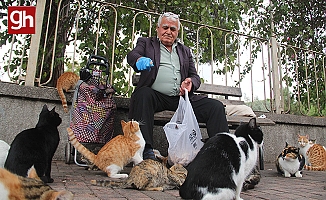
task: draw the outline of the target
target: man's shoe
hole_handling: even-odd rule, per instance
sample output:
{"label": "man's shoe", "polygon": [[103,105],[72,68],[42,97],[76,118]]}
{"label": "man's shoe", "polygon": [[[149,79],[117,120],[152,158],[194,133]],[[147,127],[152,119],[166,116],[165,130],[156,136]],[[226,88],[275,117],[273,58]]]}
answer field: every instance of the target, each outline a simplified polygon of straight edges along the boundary
{"label": "man's shoe", "polygon": [[158,161],[156,157],[152,148],[145,148],[143,154],[143,158],[144,160],[148,159],[152,159],[153,160]]}

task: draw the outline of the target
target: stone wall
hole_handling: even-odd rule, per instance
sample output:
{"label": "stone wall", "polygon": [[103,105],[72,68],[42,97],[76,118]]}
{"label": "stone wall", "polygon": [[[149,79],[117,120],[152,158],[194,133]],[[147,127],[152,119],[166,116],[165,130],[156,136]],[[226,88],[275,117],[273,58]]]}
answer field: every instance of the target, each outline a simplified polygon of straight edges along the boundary
{"label": "stone wall", "polygon": [[[0,81],[0,139],[6,141],[9,145],[18,133],[25,129],[31,128],[35,127],[40,112],[44,104],[48,104],[49,110],[55,106],[63,121],[59,128],[61,140],[54,158],[55,160],[65,160],[65,147],[68,143],[68,137],[65,128],[69,126],[69,114],[64,112],[58,95],[56,89],[52,88],[29,87]],[[263,126],[262,129],[264,133],[264,158],[266,162],[274,162],[275,158],[281,151],[287,142],[292,145],[297,145],[296,139],[298,134],[304,135],[308,134],[312,139],[316,139],[318,143],[322,144],[326,147],[326,121],[325,117],[313,117],[299,116],[284,114],[278,115],[276,114],[263,113],[277,124],[273,126]],[[129,98],[115,97],[118,108],[115,118],[115,134],[122,134],[120,120],[128,120],[128,116]],[[154,126],[154,145],[163,155],[167,155],[167,150],[168,144],[161,126]],[[72,93],[67,93],[67,102],[71,102]],[[202,134],[206,136],[206,130],[202,129]],[[257,112],[257,115],[262,114]]]}

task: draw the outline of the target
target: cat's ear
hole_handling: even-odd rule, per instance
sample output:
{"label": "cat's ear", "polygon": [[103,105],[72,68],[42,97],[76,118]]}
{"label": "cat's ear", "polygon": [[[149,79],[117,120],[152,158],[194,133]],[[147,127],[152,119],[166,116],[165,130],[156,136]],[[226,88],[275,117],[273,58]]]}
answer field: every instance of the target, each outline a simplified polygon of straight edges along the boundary
{"label": "cat's ear", "polygon": [[288,147],[288,143],[286,142],[285,148]]}
{"label": "cat's ear", "polygon": [[51,111],[46,111],[49,112],[50,115],[53,116],[56,114],[55,109],[55,107],[53,107]]}
{"label": "cat's ear", "polygon": [[35,171],[34,165],[28,170],[27,174],[29,178],[38,179],[36,180],[41,180],[37,174],[36,169]]}
{"label": "cat's ear", "polygon": [[43,111],[48,111],[48,108],[46,104],[43,106],[42,112]]}
{"label": "cat's ear", "polygon": [[52,110],[49,112],[55,112],[55,105]]}
{"label": "cat's ear", "polygon": [[138,126],[139,128],[138,123],[139,122],[132,120],[130,124],[130,128],[133,129],[137,129]]}
{"label": "cat's ear", "polygon": [[249,120],[249,124],[248,124],[251,129],[253,129],[257,128],[256,119],[257,118],[252,118]]}
{"label": "cat's ear", "polygon": [[121,120],[121,126],[124,127],[125,126],[127,122],[126,122],[123,120]]}
{"label": "cat's ear", "polygon": [[167,166],[168,161],[168,157],[167,156],[165,157],[161,155],[155,155],[155,156],[158,160],[158,161],[164,165],[165,166]]}

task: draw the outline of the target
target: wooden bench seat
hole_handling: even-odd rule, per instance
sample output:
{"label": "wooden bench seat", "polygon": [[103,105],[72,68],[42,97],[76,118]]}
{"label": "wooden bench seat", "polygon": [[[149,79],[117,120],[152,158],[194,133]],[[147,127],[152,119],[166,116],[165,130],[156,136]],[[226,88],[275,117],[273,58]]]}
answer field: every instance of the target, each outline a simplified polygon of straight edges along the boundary
{"label": "wooden bench seat", "polygon": [[[154,118],[155,124],[160,125],[164,125],[168,122],[169,122],[172,117],[174,113],[174,111],[169,111],[165,110],[167,111],[163,111],[155,113]],[[236,128],[242,122],[247,122],[253,117],[243,116],[228,116],[227,114],[226,118],[228,123],[231,128],[232,129]],[[271,125],[275,125],[275,122],[267,118],[256,118],[256,121],[258,125],[262,126]],[[199,123],[199,125],[201,128],[205,128],[206,127],[204,123]]]}

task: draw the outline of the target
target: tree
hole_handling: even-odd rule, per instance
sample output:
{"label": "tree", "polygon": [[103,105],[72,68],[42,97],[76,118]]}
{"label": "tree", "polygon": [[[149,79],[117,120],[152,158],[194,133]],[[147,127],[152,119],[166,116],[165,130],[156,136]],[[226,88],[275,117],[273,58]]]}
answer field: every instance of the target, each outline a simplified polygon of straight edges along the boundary
{"label": "tree", "polygon": [[[50,69],[52,57],[52,53],[54,44],[54,38],[56,23],[56,19],[58,8],[58,2],[54,0],[50,6],[51,1],[47,1],[45,6],[45,10],[50,10],[51,6],[51,12],[45,12],[43,21],[46,25],[49,16],[48,33],[47,40],[45,41],[46,38],[46,32],[47,26],[43,25],[42,30],[42,34],[40,43],[38,63],[36,75],[40,74],[42,56],[44,55],[43,70],[42,76],[44,81],[50,78]],[[69,34],[71,33],[74,21],[71,16],[75,13],[70,11],[69,4],[69,0],[63,0],[61,4],[61,20],[59,20],[58,27],[57,41],[56,44],[57,46],[54,57],[56,58],[54,64],[53,77],[48,84],[51,86],[55,85],[58,77],[63,73],[64,69],[64,54],[66,49],[66,45],[70,42]],[[15,44],[16,46],[12,60],[9,67],[10,71],[15,71],[16,67],[20,64],[21,57],[23,61],[22,68],[24,75],[27,65],[27,53],[30,42],[31,35],[23,36],[26,42],[25,46],[22,42],[22,38],[17,35]],[[24,1],[1,1],[1,5],[0,7],[1,11],[5,12],[8,6],[14,6],[21,5],[28,6],[35,5],[35,1],[31,0],[26,0]],[[8,35],[6,30],[0,32],[0,36],[1,40],[0,45],[5,45],[14,39],[14,35]],[[7,19],[2,19],[2,22],[6,28],[7,26]],[[18,80],[18,75],[13,78]],[[43,54],[43,48],[46,53]],[[44,46],[45,42],[47,42],[44,49]],[[66,14],[70,12],[70,16]]]}
{"label": "tree", "polygon": [[[115,14],[110,6],[106,6],[100,14],[101,18],[100,35],[97,53],[98,54],[110,59],[113,50],[116,65],[110,67],[115,67],[114,75],[115,79],[114,82],[119,94],[124,94],[127,90],[126,79],[123,79],[127,70],[123,64],[123,60],[128,52],[131,48],[132,24],[134,15],[140,10],[153,14],[151,21],[153,31],[156,27],[156,22],[158,15],[152,13],[161,13],[165,11],[171,11],[179,14],[181,19],[185,19],[188,21],[183,21],[185,35],[184,42],[195,50],[196,30],[199,24],[204,24],[210,26],[217,26],[224,29],[235,30],[239,30],[239,22],[242,18],[240,11],[246,12],[246,8],[238,1],[221,1],[215,2],[206,0],[201,2],[195,1],[178,0],[172,1],[161,0],[155,1],[133,1],[107,1],[105,2],[116,4],[118,15],[117,35],[114,37],[113,33]],[[64,58],[65,47],[70,43],[73,38],[76,23],[75,19],[77,15],[76,1],[63,0],[62,3],[59,16],[58,36],[57,47],[55,53],[54,75],[51,82],[47,85],[53,86],[57,78],[63,71],[64,62],[70,62]],[[80,10],[80,16],[78,32],[78,39],[80,42],[78,54],[84,55],[82,66],[86,64],[87,55],[94,54],[95,52],[96,30],[99,7],[104,5],[98,2],[82,0]],[[45,50],[45,60],[43,66],[42,80],[46,80],[49,76],[50,72],[49,66],[51,61],[56,18],[58,10],[58,0],[52,2],[52,8],[51,12],[45,14],[45,19],[50,15],[49,26],[49,33]],[[140,15],[136,20],[136,30],[138,35],[149,36],[149,22],[144,15]],[[223,36],[220,30],[214,30],[214,45],[218,47],[214,53],[214,57],[221,61],[223,57],[221,51],[223,44],[223,40],[218,38]],[[22,45],[17,41],[19,46],[11,63],[10,69],[13,70],[19,61],[21,56],[24,55],[24,63],[28,61],[26,55],[23,51]],[[201,62],[208,62],[209,55],[202,53],[207,51],[210,41],[206,39],[200,40],[201,46]],[[12,39],[12,35],[7,35],[5,30],[0,33],[1,43],[2,46]],[[18,4],[18,0],[14,1],[2,2],[0,7],[2,11],[6,10],[7,6]],[[21,5],[33,5],[34,1],[30,0],[21,1]],[[45,40],[46,26],[47,20],[44,21],[42,39]],[[203,31],[200,38],[207,38],[208,32]],[[116,42],[115,49],[110,48],[114,38]],[[50,5],[48,0],[45,8],[49,11]],[[2,19],[2,23],[6,26],[8,21]],[[40,49],[40,56],[43,52],[43,45]],[[197,24],[187,23],[194,20]],[[26,70],[26,63],[22,69]],[[42,65],[40,60],[37,65]],[[29,40],[27,40],[27,46],[29,46]],[[42,40],[40,44],[45,44]]]}
{"label": "tree", "polygon": [[[284,71],[292,72],[285,75],[282,80],[288,86],[293,88],[292,96],[296,101],[297,106],[301,107],[301,110],[305,110],[303,114],[316,115],[322,114],[313,106],[310,108],[302,105],[317,105],[318,100],[322,108],[320,108],[321,112],[325,112],[326,108],[326,99],[325,86],[326,84],[325,79],[324,62],[326,51],[326,12],[326,1],[312,0],[313,1],[295,0],[270,0],[270,3],[261,7],[249,6],[252,8],[248,14],[250,18],[245,26],[250,28],[249,33],[261,37],[270,37],[272,33],[271,30],[272,21],[275,27],[274,32],[279,43],[281,44],[280,61]],[[298,81],[299,84],[294,84]]]}
{"label": "tree", "polygon": [[[206,29],[200,29],[199,49],[196,48],[197,39],[196,34],[198,27],[204,25],[212,30],[214,50],[213,54],[215,62],[221,62],[225,59],[224,54],[224,36],[229,31],[238,31],[243,30],[253,36],[259,37],[267,40],[271,35],[271,19],[275,27],[274,31],[279,42],[286,45],[290,45],[297,48],[298,52],[303,49],[309,49],[320,53],[325,47],[326,5],[326,1],[314,0],[310,1],[298,0],[271,0],[267,2],[263,0],[218,0],[214,1],[204,0],[200,1],[180,0],[169,1],[165,0],[120,0],[92,1],[80,0],[80,17],[77,36],[79,43],[77,53],[82,55],[81,67],[85,66],[88,56],[95,53],[115,61],[114,67],[113,82],[118,95],[129,93],[126,74],[128,70],[124,63],[125,56],[132,47],[132,30],[133,16],[142,11],[151,14],[152,18],[148,20],[145,14],[141,14],[136,17],[135,28],[137,35],[147,36],[154,35],[158,13],[169,11],[180,14],[184,33],[183,42],[192,48],[194,53],[199,55],[199,63],[206,63],[210,62],[210,32]],[[54,76],[48,85],[53,86],[57,78],[64,70],[63,66],[72,61],[67,59],[64,54],[66,46],[73,40],[76,29],[77,1],[63,0],[60,8],[57,47],[55,54]],[[320,100],[326,102],[325,87],[319,79],[326,80],[321,70],[317,69],[318,74],[311,73],[314,69],[312,63],[314,59],[309,59],[306,71],[303,59],[299,59],[297,74],[295,65],[292,66],[292,75],[284,76],[283,81],[290,85],[298,79],[300,85],[293,85],[295,92],[292,94],[300,94],[302,102],[316,101],[316,92],[308,97],[304,95],[307,89],[321,92]],[[49,33],[45,50],[44,68],[42,72],[42,80],[46,80],[50,73],[49,67],[51,62],[55,25],[58,8],[59,0],[54,0],[52,5],[51,13],[45,13],[45,19],[50,15]],[[237,45],[232,43],[232,38],[230,36],[228,50],[228,65],[223,69],[215,72],[220,73],[231,71],[238,65],[235,61]],[[22,54],[25,70],[27,60],[26,53],[23,52],[22,44],[17,40],[17,48],[9,69],[14,69],[20,61]],[[36,2],[32,0],[10,0],[0,2],[1,15],[4,16],[8,5],[17,5],[20,1],[22,5],[32,5]],[[13,35],[8,35],[6,30],[0,30],[0,46],[7,44],[11,41]],[[283,56],[282,62],[287,59],[294,63],[295,58],[303,58],[304,54],[299,53],[294,56],[293,52],[287,51]],[[111,7],[106,5],[100,15],[102,21],[98,22],[98,11],[105,3],[111,3]],[[96,52],[96,32],[98,23],[100,23],[100,33]],[[113,34],[115,18],[117,17],[117,35]],[[46,25],[43,25],[43,35],[41,39],[45,39]],[[7,27],[7,20],[1,19],[2,24]],[[46,10],[50,9],[50,1],[47,1]],[[43,46],[41,46],[39,55],[43,55]],[[247,69],[243,73],[250,71],[250,64]],[[116,41],[114,49],[112,43]],[[319,54],[313,53],[316,58]],[[151,22],[152,28],[148,29]],[[29,40],[25,46],[29,46]],[[258,52],[258,47],[254,48]],[[321,66],[319,62],[316,66]]]}

